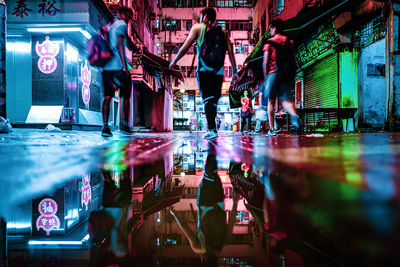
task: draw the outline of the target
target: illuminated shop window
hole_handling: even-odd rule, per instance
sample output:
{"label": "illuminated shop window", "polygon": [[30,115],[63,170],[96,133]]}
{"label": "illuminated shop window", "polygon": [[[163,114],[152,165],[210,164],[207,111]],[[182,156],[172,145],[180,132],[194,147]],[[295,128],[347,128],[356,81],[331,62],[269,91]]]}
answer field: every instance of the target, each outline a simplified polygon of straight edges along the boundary
{"label": "illuminated shop window", "polygon": [[235,53],[244,54],[250,53],[249,52],[249,44],[248,40],[235,40]]}
{"label": "illuminated shop window", "polygon": [[252,7],[252,0],[210,0],[209,2],[209,6],[212,7]]}
{"label": "illuminated shop window", "polygon": [[277,16],[281,14],[284,9],[285,5],[285,0],[272,0],[270,3],[270,14],[274,15],[272,16]]}

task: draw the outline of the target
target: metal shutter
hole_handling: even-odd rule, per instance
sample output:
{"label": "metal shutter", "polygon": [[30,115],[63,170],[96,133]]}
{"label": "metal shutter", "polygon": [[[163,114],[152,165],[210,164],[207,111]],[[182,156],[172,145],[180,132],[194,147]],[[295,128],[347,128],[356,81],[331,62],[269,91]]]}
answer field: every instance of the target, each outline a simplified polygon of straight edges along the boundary
{"label": "metal shutter", "polygon": [[326,58],[311,66],[304,71],[304,108],[314,108],[318,107],[331,108],[338,108],[338,94],[339,90],[338,85],[338,54],[334,54]]}

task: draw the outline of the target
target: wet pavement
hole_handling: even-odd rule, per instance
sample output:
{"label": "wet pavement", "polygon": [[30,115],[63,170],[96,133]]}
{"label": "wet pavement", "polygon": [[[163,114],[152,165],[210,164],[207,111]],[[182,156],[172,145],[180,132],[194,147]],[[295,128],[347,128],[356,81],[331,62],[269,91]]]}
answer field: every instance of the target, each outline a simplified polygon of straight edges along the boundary
{"label": "wet pavement", "polygon": [[400,133],[329,134],[322,137],[284,134],[272,138],[259,135],[245,135],[227,132],[212,141],[202,139],[203,133],[136,134],[126,135],[117,132],[111,139],[102,138],[98,132],[83,132],[75,131],[47,132],[43,130],[16,129],[13,133],[0,135],[0,214],[7,222],[8,266],[276,266],[399,266],[398,249],[400,245]]}

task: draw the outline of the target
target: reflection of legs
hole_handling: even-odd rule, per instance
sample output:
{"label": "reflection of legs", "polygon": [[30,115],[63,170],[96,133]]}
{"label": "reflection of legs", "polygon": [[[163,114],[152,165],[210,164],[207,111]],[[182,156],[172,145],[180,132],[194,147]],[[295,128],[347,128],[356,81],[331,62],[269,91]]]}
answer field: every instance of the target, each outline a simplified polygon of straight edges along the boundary
{"label": "reflection of legs", "polygon": [[275,111],[275,99],[269,99],[268,108],[268,114],[269,124],[270,130],[274,130],[274,123],[275,117],[274,119]]}
{"label": "reflection of legs", "polygon": [[247,130],[250,131],[251,131],[252,127],[251,126],[251,117],[247,117],[246,119],[247,123]]}
{"label": "reflection of legs", "polygon": [[243,132],[244,131],[244,127],[246,123],[246,121],[245,117],[241,117],[241,126],[240,131]]}
{"label": "reflection of legs", "polygon": [[103,101],[102,112],[104,126],[108,124],[110,108],[111,96],[105,96]]}

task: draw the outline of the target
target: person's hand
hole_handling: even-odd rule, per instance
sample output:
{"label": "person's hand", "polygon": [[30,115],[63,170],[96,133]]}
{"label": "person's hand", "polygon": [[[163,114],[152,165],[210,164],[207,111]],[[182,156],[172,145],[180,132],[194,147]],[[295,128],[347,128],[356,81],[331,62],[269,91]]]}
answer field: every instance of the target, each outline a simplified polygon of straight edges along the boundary
{"label": "person's hand", "polygon": [[176,64],[174,61],[170,63],[169,68],[170,69],[174,70],[176,65]]}
{"label": "person's hand", "polygon": [[239,80],[239,76],[236,72],[232,77],[232,83],[234,84]]}

